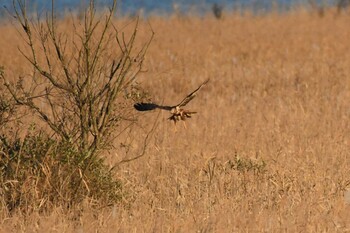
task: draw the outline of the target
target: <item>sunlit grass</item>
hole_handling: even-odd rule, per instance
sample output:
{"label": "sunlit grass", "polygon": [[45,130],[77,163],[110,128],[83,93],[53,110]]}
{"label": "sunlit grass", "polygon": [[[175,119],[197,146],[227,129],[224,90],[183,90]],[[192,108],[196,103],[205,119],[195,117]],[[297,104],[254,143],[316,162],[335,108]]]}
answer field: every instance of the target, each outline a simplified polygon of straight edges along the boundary
{"label": "sunlit grass", "polygon": [[[106,156],[109,164],[114,165],[124,158],[133,157],[142,145],[145,134],[157,119],[157,126],[144,156],[132,162],[115,167],[116,175],[122,182],[124,193],[123,201],[120,205],[96,211],[88,201],[80,218],[73,218],[58,207],[46,215],[34,215],[25,218],[19,212],[9,216],[2,214],[0,230],[6,231],[14,228],[26,232],[53,229],[72,232],[82,229],[88,231],[114,232],[118,230],[126,232],[209,232],[266,231],[270,232],[291,231],[313,232],[326,231],[349,231],[350,207],[344,197],[350,185],[349,153],[350,143],[350,42],[349,15],[327,12],[323,18],[302,11],[284,15],[272,14],[258,17],[250,16],[225,15],[221,21],[209,16],[204,18],[150,18],[149,22],[155,32],[155,38],[146,57],[145,72],[141,73],[138,80],[149,93],[153,101],[166,104],[175,104],[207,78],[212,80],[187,107],[199,113],[188,120],[186,130],[179,123],[177,133],[167,120],[168,112],[149,112],[142,115],[138,126],[127,132],[115,145],[116,149]],[[19,39],[12,26],[2,26],[0,41],[0,64],[4,66],[10,75],[18,76],[29,71],[17,49]],[[140,33],[141,41],[148,36],[148,23],[144,21]],[[115,22],[118,26],[127,25],[127,20]]]}

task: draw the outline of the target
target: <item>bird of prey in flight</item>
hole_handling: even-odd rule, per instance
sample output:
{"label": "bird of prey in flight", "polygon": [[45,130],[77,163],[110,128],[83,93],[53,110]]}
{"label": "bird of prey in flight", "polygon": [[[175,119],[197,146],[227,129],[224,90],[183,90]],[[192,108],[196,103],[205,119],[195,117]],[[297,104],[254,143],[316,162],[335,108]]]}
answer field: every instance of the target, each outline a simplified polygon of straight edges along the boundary
{"label": "bird of prey in flight", "polygon": [[186,110],[181,108],[186,105],[195,97],[199,90],[209,82],[208,78],[206,81],[201,84],[198,88],[184,98],[179,104],[172,106],[168,106],[160,105],[153,103],[138,103],[134,104],[134,108],[139,111],[148,111],[156,109],[158,109],[170,111],[171,115],[171,116],[167,119],[173,121],[176,125],[177,121],[185,121],[187,117],[188,118],[191,118],[191,115],[197,113],[197,112]]}

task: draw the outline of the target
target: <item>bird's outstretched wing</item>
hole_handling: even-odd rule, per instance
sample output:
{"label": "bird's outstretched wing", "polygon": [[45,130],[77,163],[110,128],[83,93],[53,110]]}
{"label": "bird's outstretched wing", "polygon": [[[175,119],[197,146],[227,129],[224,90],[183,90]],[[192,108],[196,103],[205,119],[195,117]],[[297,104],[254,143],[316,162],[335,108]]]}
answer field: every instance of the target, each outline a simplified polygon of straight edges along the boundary
{"label": "bird's outstretched wing", "polygon": [[152,103],[136,103],[135,105],[134,103],[134,108],[139,111],[148,111],[153,110],[158,108],[159,109],[171,111],[170,110],[174,107],[170,106],[165,106],[159,105]]}
{"label": "bird's outstretched wing", "polygon": [[184,106],[190,102],[196,95],[199,90],[208,83],[210,79],[208,79],[204,82],[195,90],[182,100],[177,106],[181,107]]}
{"label": "bird's outstretched wing", "polygon": [[148,111],[156,109],[160,109],[170,111],[174,108],[176,107],[180,107],[184,106],[190,102],[196,95],[199,90],[205,85],[209,82],[209,79],[203,83],[194,91],[191,93],[185,98],[177,105],[173,106],[165,106],[152,103],[138,103],[134,104],[134,108],[139,111]]}

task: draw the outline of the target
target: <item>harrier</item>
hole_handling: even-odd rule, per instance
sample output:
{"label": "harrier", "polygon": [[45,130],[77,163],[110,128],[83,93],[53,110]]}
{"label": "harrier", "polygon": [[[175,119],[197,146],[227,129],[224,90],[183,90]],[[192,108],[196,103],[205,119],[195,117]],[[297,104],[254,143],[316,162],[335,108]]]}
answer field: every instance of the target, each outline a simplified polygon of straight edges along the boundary
{"label": "harrier", "polygon": [[134,106],[136,110],[141,111],[148,111],[156,109],[158,109],[170,111],[171,115],[168,119],[169,120],[173,121],[176,125],[177,121],[185,121],[187,117],[188,118],[191,118],[191,115],[197,113],[197,112],[187,110],[180,108],[183,107],[191,101],[196,95],[199,90],[205,85],[209,82],[209,79],[203,83],[195,90],[182,100],[179,104],[172,106],[165,106],[152,103],[136,103]]}

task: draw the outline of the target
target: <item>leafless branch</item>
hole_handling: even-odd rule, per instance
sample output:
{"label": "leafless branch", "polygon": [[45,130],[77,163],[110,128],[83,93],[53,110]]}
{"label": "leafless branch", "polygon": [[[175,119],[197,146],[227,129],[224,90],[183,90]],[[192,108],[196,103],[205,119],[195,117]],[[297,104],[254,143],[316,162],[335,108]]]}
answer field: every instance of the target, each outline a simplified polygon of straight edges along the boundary
{"label": "leafless branch", "polygon": [[[61,31],[55,13],[54,0],[52,0],[51,12],[47,14],[45,20],[31,21],[27,15],[26,0],[13,0],[14,16],[22,29],[22,33],[27,45],[25,49],[20,49],[21,53],[32,66],[34,71],[30,78],[33,89],[15,90],[10,83],[5,80],[7,88],[17,103],[37,113],[41,120],[50,127],[57,136],[66,141],[73,143],[78,150],[92,159],[97,152],[106,147],[113,132],[118,135],[117,127],[124,127],[130,119],[124,107],[120,107],[119,103],[123,100],[123,93],[126,88],[133,83],[142,68],[143,60],[154,34],[152,30],[150,38],[140,49],[135,47],[139,23],[137,19],[129,37],[122,32],[120,33],[112,23],[118,1],[114,0],[108,12],[100,18],[96,17],[94,0],[90,0],[90,4],[80,22],[76,23],[73,18],[73,32]],[[115,43],[115,48],[110,48]]]}

